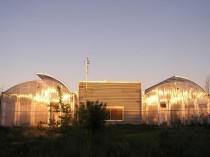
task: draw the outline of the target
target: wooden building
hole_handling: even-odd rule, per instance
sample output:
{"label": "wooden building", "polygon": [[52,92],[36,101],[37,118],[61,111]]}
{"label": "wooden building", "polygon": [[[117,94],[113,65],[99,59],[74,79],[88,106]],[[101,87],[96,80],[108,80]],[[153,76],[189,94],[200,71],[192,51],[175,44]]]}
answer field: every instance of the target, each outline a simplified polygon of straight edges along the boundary
{"label": "wooden building", "polygon": [[125,123],[140,124],[141,122],[141,83],[137,82],[111,82],[103,81],[105,82],[93,81],[81,81],[80,83],[79,81],[78,104],[86,102],[86,100],[92,101],[96,101],[98,100],[101,102],[107,103],[107,109],[109,112],[109,118],[107,121],[110,123]]}

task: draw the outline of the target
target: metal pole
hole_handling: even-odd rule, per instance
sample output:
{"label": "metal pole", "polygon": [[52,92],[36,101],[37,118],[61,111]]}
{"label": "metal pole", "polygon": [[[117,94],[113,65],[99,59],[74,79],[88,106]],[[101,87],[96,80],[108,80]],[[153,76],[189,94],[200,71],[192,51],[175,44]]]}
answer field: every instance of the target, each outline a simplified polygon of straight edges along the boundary
{"label": "metal pole", "polygon": [[86,66],[86,90],[87,92],[87,87],[88,75],[88,67],[89,61],[87,57],[86,58],[85,62]]}

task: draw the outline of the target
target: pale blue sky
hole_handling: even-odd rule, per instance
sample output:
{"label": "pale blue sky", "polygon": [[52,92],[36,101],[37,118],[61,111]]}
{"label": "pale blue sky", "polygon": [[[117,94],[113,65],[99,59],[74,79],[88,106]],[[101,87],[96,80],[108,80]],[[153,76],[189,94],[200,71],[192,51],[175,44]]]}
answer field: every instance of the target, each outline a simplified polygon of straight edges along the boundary
{"label": "pale blue sky", "polygon": [[77,90],[78,80],[85,80],[85,69],[84,60],[86,56],[91,61],[89,75],[89,80],[94,80],[101,81],[105,80],[116,81],[137,81],[142,82],[143,90],[174,75],[183,76],[192,79],[201,86],[204,87],[206,77],[210,74],[210,0],[94,0],[73,1],[67,0],[0,0],[0,87],[4,85],[4,90],[19,83],[39,78],[34,73],[39,72],[46,73],[57,77],[67,83],[73,90]]}

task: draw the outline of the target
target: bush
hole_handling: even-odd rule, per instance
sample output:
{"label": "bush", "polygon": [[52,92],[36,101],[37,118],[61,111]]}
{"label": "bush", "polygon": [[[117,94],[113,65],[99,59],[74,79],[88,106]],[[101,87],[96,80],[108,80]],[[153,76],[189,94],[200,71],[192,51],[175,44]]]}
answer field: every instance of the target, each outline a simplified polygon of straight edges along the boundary
{"label": "bush", "polygon": [[98,130],[104,127],[104,126],[106,122],[107,117],[108,119],[108,112],[106,110],[106,103],[101,102],[97,101],[86,101],[86,103],[81,103],[81,105],[79,106],[77,111],[78,123],[80,127],[89,129],[94,130]]}

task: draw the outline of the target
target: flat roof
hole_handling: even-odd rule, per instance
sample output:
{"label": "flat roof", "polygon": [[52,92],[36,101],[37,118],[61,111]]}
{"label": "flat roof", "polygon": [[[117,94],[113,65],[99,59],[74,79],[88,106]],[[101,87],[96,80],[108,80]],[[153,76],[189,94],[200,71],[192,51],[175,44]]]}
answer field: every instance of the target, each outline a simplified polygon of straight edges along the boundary
{"label": "flat roof", "polygon": [[79,83],[87,83],[85,82],[90,83],[140,83],[141,85],[141,82],[136,82],[122,81],[110,81],[104,80],[106,81],[79,81]]}

